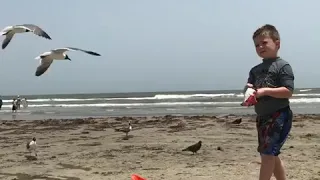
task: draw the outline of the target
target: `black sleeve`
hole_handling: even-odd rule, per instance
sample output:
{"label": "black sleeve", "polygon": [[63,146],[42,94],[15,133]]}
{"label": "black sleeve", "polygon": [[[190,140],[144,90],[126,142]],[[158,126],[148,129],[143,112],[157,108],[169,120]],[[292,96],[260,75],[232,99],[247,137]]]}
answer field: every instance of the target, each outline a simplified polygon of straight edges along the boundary
{"label": "black sleeve", "polygon": [[280,70],[279,78],[280,84],[283,87],[287,87],[285,88],[289,89],[292,93],[294,89],[294,76],[293,71],[290,65],[288,64],[287,64],[283,66]]}
{"label": "black sleeve", "polygon": [[[252,72],[252,68],[249,73],[249,76],[247,80],[247,83],[249,83],[253,85],[254,85],[254,77]],[[244,94],[248,87],[247,84],[243,87],[245,88],[242,90],[243,95]]]}
{"label": "black sleeve", "polygon": [[249,73],[249,77],[248,78],[247,83],[254,84],[254,76],[252,72],[252,68]]}

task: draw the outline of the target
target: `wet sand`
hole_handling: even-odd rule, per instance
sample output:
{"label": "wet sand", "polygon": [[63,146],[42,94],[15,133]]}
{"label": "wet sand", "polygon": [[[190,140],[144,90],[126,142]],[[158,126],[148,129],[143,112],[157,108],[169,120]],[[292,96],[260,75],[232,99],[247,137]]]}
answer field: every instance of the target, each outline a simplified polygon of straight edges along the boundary
{"label": "wet sand", "polygon": [[[0,142],[1,150],[0,179],[9,180],[31,180],[35,179],[56,180],[129,180],[131,175],[136,173],[149,180],[183,180],[187,179],[206,180],[218,179],[225,180],[258,180],[260,158],[256,151],[257,145],[254,116],[249,115],[245,116],[222,115],[220,116],[180,116],[134,117],[118,117],[47,120],[2,120],[0,128]],[[320,115],[295,115],[293,126],[290,136],[282,151],[281,157],[284,161],[288,170],[288,180],[313,180],[320,179]],[[26,142],[32,139],[32,137],[37,137],[38,155],[36,160],[26,149]],[[182,149],[199,141],[203,143],[201,148],[195,156],[190,152],[181,151]],[[113,129],[127,126],[130,119],[133,129],[129,134],[129,138],[125,138],[125,133],[117,132]],[[238,124],[231,123],[238,118],[242,118],[242,122]]]}

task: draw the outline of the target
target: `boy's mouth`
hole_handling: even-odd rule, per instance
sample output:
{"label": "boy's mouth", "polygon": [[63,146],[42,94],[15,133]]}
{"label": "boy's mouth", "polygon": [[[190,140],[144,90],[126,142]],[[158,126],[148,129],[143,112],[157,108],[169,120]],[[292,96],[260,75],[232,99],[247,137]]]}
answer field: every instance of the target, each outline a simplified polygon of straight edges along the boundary
{"label": "boy's mouth", "polygon": [[266,52],[267,51],[264,50],[260,51],[260,54],[262,54]]}

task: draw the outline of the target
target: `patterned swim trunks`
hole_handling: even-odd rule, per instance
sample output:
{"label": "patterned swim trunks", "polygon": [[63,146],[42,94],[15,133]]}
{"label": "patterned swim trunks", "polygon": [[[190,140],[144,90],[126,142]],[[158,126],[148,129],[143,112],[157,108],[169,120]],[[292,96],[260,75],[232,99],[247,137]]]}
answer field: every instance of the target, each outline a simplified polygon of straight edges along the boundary
{"label": "patterned swim trunks", "polygon": [[287,107],[282,109],[270,115],[259,116],[259,114],[256,119],[256,123],[258,134],[258,146],[257,151],[261,154],[278,156],[280,154],[280,150],[287,138],[291,129],[293,116],[292,112],[289,106]]}

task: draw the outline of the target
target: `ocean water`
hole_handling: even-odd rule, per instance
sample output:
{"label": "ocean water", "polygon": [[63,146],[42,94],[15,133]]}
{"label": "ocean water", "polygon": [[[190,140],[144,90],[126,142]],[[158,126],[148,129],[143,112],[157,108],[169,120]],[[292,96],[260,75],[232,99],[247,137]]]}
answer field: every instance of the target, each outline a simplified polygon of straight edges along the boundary
{"label": "ocean water", "polygon": [[[1,96],[4,103],[0,112],[0,119],[38,119],[61,118],[89,117],[114,116],[142,116],[165,115],[169,114],[176,115],[189,115],[212,114],[250,114],[254,113],[253,107],[244,107],[240,106],[243,96],[241,90],[226,90],[222,91],[205,91],[161,92],[127,93],[86,94],[69,94],[47,95],[31,95],[25,96],[19,95],[28,99],[28,107],[20,110],[12,117],[11,106],[13,96]],[[292,99],[290,99],[292,110],[296,113],[312,113],[316,114],[320,112],[320,88],[312,89],[296,89]]]}

